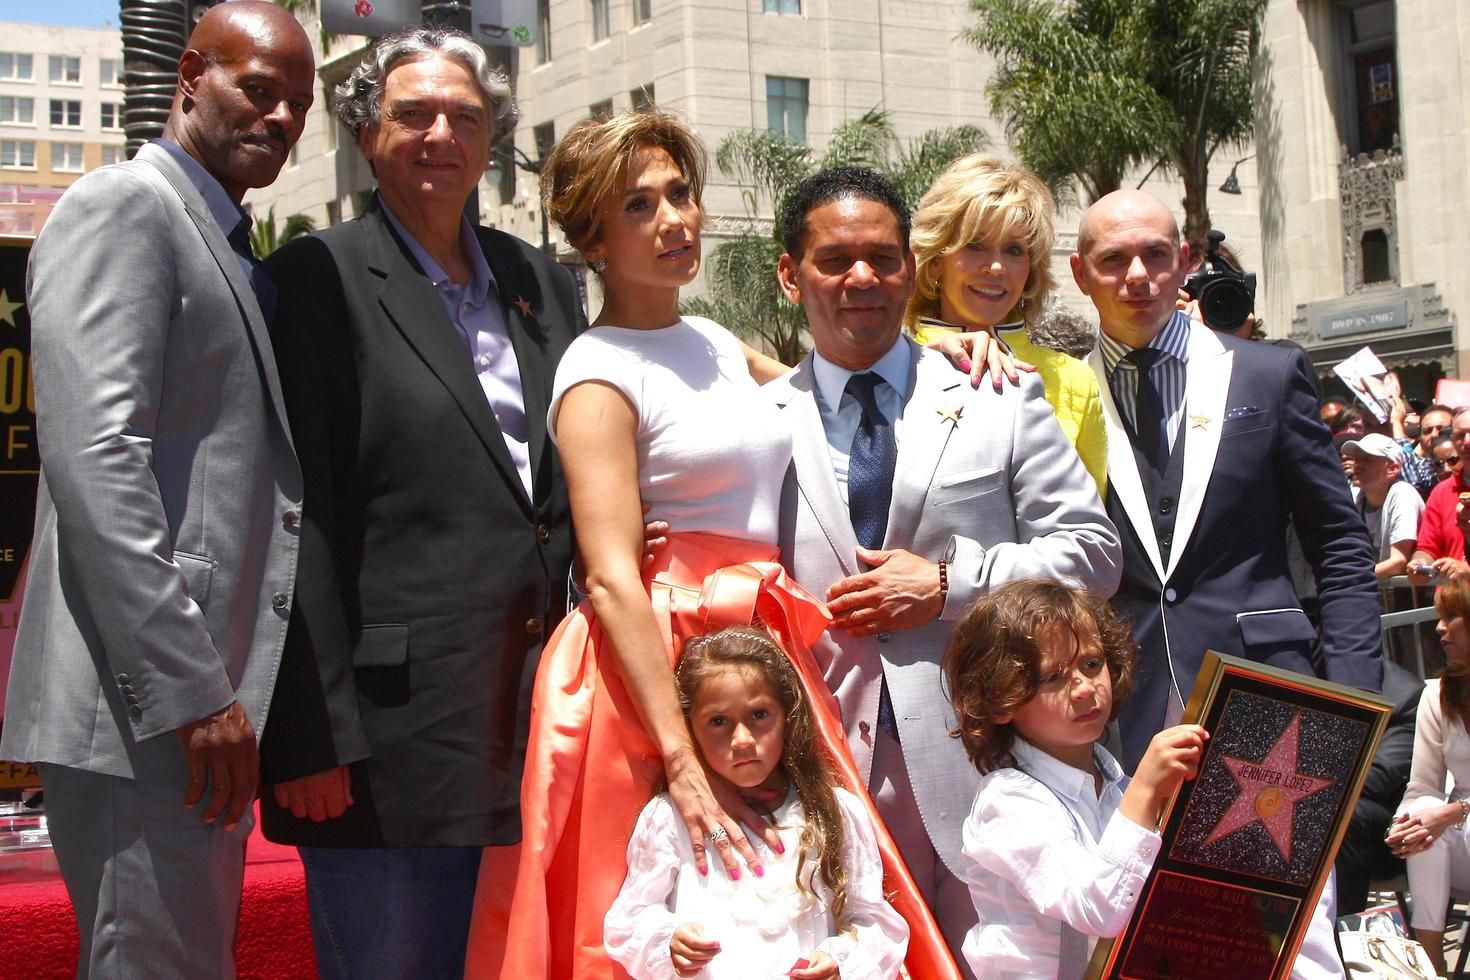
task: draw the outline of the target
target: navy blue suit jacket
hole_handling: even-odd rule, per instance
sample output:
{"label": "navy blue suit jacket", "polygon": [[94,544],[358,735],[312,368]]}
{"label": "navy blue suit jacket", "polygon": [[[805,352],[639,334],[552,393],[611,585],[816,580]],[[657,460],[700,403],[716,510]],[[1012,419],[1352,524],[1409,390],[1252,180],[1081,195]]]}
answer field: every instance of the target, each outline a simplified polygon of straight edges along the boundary
{"label": "navy blue suit jacket", "polygon": [[1178,509],[1167,558],[1161,553],[1154,524],[1160,503],[1146,491],[1129,438],[1111,395],[1100,350],[1088,358],[1098,377],[1109,436],[1109,514],[1118,527],[1124,550],[1124,576],[1113,606],[1132,620],[1140,652],[1134,694],[1119,716],[1125,764],[1131,771],[1164,721],[1171,684],[1187,702],[1206,649],[1310,674],[1316,634],[1293,589],[1285,548],[1285,526],[1292,517],[1318,582],[1327,679],[1377,692],[1381,685],[1380,610],[1369,540],[1319,414],[1306,359],[1299,350],[1239,340],[1195,323],[1191,332],[1182,430],[1184,466],[1178,499],[1165,506]]}

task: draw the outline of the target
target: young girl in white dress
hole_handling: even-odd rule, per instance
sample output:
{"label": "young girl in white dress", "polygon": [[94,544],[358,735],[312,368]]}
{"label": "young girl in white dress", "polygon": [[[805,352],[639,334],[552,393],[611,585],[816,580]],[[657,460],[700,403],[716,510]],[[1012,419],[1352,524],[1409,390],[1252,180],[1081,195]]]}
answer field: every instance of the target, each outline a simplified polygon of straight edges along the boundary
{"label": "young girl in white dress", "polygon": [[705,766],[739,788],[778,794],[767,804],[785,850],[779,854],[761,845],[762,873],[732,877],[713,861],[705,874],[697,869],[689,833],[666,793],[658,795],[643,809],[628,848],[628,876],[604,923],[606,952],[635,978],[705,977],[750,980],[788,976],[798,980],[874,980],[896,976],[907,950],[908,926],[884,899],[882,867],[867,808],[835,783],[815,740],[811,714],[790,661],[764,633],[750,628],[732,628],[688,642],[676,672],[680,700]]}

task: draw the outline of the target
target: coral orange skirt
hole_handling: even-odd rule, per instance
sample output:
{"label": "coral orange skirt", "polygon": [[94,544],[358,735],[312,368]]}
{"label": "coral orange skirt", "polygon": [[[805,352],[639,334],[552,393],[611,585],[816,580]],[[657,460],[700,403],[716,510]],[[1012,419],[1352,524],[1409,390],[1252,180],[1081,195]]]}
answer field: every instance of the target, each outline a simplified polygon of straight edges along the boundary
{"label": "coral orange skirt", "polygon": [[[593,980],[626,976],[603,952],[603,920],[626,876],[626,849],[639,815],[663,773],[658,753],[643,729],[589,603],[584,603],[557,629],[544,650],[534,689],[529,743],[521,792],[522,844],[486,849],[481,867],[465,975],[472,978],[571,978]],[[910,924],[907,973],[917,980],[960,977],[936,925],[857,776],[835,701],[809,649],[830,622],[824,606],[785,575],[773,547],[719,536],[676,532],[644,576],[672,663],[687,639],[729,626],[756,624],[767,630],[788,653],[807,692],[821,738],[837,765],[839,783],[868,803],[884,860],[885,881],[893,906]]]}

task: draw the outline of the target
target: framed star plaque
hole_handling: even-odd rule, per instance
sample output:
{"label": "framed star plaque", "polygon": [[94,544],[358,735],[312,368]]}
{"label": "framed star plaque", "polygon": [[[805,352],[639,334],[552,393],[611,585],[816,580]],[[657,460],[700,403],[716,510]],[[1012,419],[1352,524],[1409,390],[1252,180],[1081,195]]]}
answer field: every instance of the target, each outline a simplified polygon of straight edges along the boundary
{"label": "framed star plaque", "polygon": [[1164,810],[1161,849],[1128,926],[1117,940],[1100,943],[1087,974],[1095,980],[1159,980],[1183,977],[1228,977],[1232,980],[1283,980],[1288,977],[1391,711],[1390,703],[1363,691],[1208,651],[1182,720],[1203,725],[1210,735],[1196,780],[1183,783]]}

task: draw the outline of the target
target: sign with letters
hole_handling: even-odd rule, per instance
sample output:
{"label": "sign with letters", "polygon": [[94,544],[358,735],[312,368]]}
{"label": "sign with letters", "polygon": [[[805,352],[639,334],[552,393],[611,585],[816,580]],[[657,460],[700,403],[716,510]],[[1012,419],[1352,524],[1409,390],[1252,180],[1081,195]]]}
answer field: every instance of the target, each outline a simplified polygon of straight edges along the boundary
{"label": "sign with letters", "polygon": [[[0,509],[0,695],[8,679],[34,519],[40,462],[36,439],[34,386],[31,374],[29,313],[25,301],[25,275],[32,239],[0,236],[0,499],[5,503]],[[0,718],[4,709],[0,701]]]}
{"label": "sign with letters", "polygon": [[1087,975],[1092,980],[1160,980],[1183,977],[1217,977],[1235,980],[1286,980],[1290,972],[1392,709],[1390,703],[1366,692],[1208,651],[1182,721],[1201,724],[1210,734],[1196,779],[1182,783],[1165,809],[1161,827],[1162,847],[1126,929],[1118,939],[1099,943]]}
{"label": "sign with letters", "polygon": [[1389,303],[1337,312],[1321,314],[1321,335],[1323,339],[1408,327],[1410,320],[1409,303],[1407,299],[1400,299]]}

